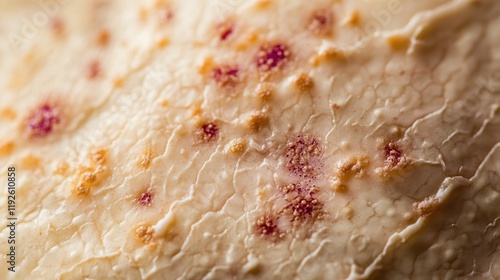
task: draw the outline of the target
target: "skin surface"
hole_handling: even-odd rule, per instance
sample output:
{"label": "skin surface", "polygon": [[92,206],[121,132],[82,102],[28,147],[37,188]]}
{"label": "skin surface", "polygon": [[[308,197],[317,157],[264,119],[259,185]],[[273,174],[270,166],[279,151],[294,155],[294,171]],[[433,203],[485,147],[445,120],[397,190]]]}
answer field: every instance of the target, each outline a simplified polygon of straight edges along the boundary
{"label": "skin surface", "polygon": [[[500,36],[500,2],[492,0],[352,1],[229,0],[59,1],[0,1],[0,182],[7,182],[7,167],[16,166],[17,261],[15,274],[7,270],[8,228],[0,227],[0,279],[500,279]],[[7,220],[7,187],[1,187],[0,218]]]}

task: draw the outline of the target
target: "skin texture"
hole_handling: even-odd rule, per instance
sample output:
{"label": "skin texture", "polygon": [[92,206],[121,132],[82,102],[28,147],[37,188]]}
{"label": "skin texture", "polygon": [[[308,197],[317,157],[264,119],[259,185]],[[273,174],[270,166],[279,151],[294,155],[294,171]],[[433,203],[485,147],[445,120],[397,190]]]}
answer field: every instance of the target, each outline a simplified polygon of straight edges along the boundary
{"label": "skin texture", "polygon": [[[0,279],[275,279],[496,279],[500,277],[500,65],[500,4],[494,0],[418,1],[298,1],[264,0],[242,1],[71,1],[50,2],[0,0],[0,62],[0,182],[7,182],[7,167],[17,167],[17,273],[8,272],[6,262],[8,229],[0,228]],[[1,188],[0,209],[7,209],[7,188]]]}

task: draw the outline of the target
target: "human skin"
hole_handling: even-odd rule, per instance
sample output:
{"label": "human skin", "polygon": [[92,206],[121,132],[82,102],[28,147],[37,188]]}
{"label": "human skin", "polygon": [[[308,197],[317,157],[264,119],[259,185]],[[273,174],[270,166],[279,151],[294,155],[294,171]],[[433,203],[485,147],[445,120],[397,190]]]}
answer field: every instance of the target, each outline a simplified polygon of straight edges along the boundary
{"label": "human skin", "polygon": [[491,0],[423,1],[342,1],[228,0],[206,1],[0,1],[0,6],[0,113],[0,180],[1,184],[0,215],[7,222],[8,167],[16,167],[16,272],[8,271],[9,228],[0,227],[1,279],[246,279],[500,279],[500,55],[500,2]]}

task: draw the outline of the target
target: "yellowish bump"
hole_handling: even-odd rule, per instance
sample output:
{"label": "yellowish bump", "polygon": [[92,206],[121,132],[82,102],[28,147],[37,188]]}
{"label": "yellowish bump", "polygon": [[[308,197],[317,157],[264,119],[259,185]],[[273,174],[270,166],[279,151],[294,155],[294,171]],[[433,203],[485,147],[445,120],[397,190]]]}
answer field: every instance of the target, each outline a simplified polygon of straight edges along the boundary
{"label": "yellowish bump", "polygon": [[137,162],[137,164],[140,168],[144,169],[148,169],[150,167],[152,160],[154,156],[152,149],[148,147],[148,148],[143,151],[140,157]]}
{"label": "yellowish bump", "polygon": [[192,105],[191,108],[191,115],[194,117],[200,116],[201,115],[203,111],[201,107],[202,106],[196,105]]}
{"label": "yellowish bump", "polygon": [[107,160],[107,150],[105,149],[100,149],[89,153],[89,158],[93,164],[98,165],[105,165]]}
{"label": "yellowish bump", "polygon": [[353,209],[350,207],[346,206],[341,209],[341,212],[343,216],[349,219],[350,217],[351,219],[354,213]]}
{"label": "yellowish bump", "polygon": [[344,183],[340,182],[336,183],[333,187],[333,189],[335,192],[342,193],[346,193],[348,190],[348,185]]}
{"label": "yellowish bump", "polygon": [[101,181],[102,181],[104,173],[106,168],[102,166],[95,167],[80,167],[78,171],[73,190],[73,193],[77,196],[87,196],[92,188],[98,186]]}
{"label": "yellowish bump", "polygon": [[296,79],[293,84],[295,88],[296,88],[301,92],[306,92],[310,90],[314,85],[314,81],[311,77],[304,73],[301,73]]}
{"label": "yellowish bump", "polygon": [[120,88],[122,85],[123,87],[124,79],[123,77],[116,77],[113,81],[113,86],[116,88]]}
{"label": "yellowish bump", "polygon": [[54,170],[54,174],[64,176],[68,175],[69,167],[68,163],[64,162],[60,163],[59,163]]}
{"label": "yellowish bump", "polygon": [[243,51],[247,49],[250,46],[258,42],[259,42],[260,36],[259,38],[259,33],[255,31],[251,31],[241,40],[235,44],[235,50],[238,51]]}
{"label": "yellowish bump", "polygon": [[272,1],[270,0],[258,0],[255,7],[258,9],[265,9],[269,7]]}
{"label": "yellowish bump", "polygon": [[410,44],[410,42],[409,38],[403,35],[392,35],[388,37],[387,38],[387,42],[392,49],[397,50],[404,50],[408,48]]}
{"label": "yellowish bump", "polygon": [[104,29],[97,34],[96,42],[101,46],[105,46],[108,45],[110,37],[109,31]]}
{"label": "yellowish bump", "polygon": [[158,9],[168,7],[170,6],[170,1],[166,0],[156,0],[154,5],[156,6],[154,7]]}
{"label": "yellowish bump", "polygon": [[201,75],[205,75],[209,70],[213,68],[214,64],[213,58],[210,56],[208,56],[203,62],[201,66],[198,67],[198,73]]}
{"label": "yellowish bump", "polygon": [[161,49],[164,48],[170,43],[169,39],[164,37],[165,38],[160,39],[157,43],[157,47]]}
{"label": "yellowish bump", "polygon": [[254,132],[258,132],[259,131],[269,122],[269,118],[267,114],[263,112],[254,112],[247,121],[246,124],[249,129]]}
{"label": "yellowish bump", "polygon": [[11,141],[5,143],[0,145],[0,156],[6,156],[10,155],[13,151],[15,147],[15,143]]}
{"label": "yellowish bump", "polygon": [[361,18],[360,14],[358,10],[353,10],[355,11],[351,11],[347,17],[346,17],[344,22],[348,25],[351,26],[358,26],[360,22],[360,18]]}
{"label": "yellowish bump", "polygon": [[146,7],[141,7],[139,10],[139,18],[141,21],[145,21],[148,17],[149,16],[149,12]]}
{"label": "yellowish bump", "polygon": [[265,102],[269,101],[271,98],[274,92],[274,88],[271,84],[265,83],[263,84],[261,84],[257,90],[257,96],[260,101]]}
{"label": "yellowish bump", "polygon": [[260,200],[267,201],[269,198],[269,196],[268,192],[264,189],[258,189],[257,191],[257,195]]}
{"label": "yellowish bump", "polygon": [[235,154],[240,154],[244,152],[246,148],[247,143],[245,139],[239,138],[240,139],[236,139],[232,145],[230,147],[230,151]]}
{"label": "yellowish bump", "polygon": [[363,156],[359,157],[351,157],[347,160],[343,162],[341,162],[338,168],[338,173],[339,179],[343,180],[348,178],[349,176],[354,175],[359,178],[363,176],[366,172],[366,168],[367,168],[370,162],[368,158],[369,157]]}
{"label": "yellowish bump", "polygon": [[336,49],[332,47],[320,53],[314,55],[309,61],[312,65],[316,67],[320,64],[324,62],[335,60],[341,60],[345,59],[346,56],[344,52],[340,50]]}
{"label": "yellowish bump", "polygon": [[168,107],[170,104],[168,100],[162,100],[160,103],[161,106],[164,107]]}
{"label": "yellowish bump", "polygon": [[16,114],[13,110],[9,108],[6,108],[1,111],[0,112],[0,119],[14,120],[16,118]]}
{"label": "yellowish bump", "polygon": [[135,235],[139,242],[144,243],[142,244],[147,244],[153,241],[154,235],[155,232],[153,227],[143,222],[137,225],[134,230]]}
{"label": "yellowish bump", "polygon": [[40,158],[30,154],[22,159],[21,165],[23,168],[30,169],[34,169],[40,166],[41,159]]}

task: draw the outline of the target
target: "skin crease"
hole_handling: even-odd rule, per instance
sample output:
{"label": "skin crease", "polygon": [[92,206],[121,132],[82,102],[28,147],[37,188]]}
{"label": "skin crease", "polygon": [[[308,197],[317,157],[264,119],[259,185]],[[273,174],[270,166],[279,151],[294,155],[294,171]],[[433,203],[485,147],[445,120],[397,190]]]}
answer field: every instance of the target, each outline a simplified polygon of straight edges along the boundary
{"label": "skin crease", "polygon": [[[7,271],[8,228],[0,228],[0,279],[282,279],[499,279],[500,188],[500,72],[499,29],[500,3],[492,0],[424,1],[388,0],[366,1],[295,0],[247,1],[150,0],[136,1],[0,1],[0,93],[0,182],[7,182],[7,167],[15,165],[17,182],[16,273]],[[7,209],[7,188],[1,188],[0,210]],[[44,104],[58,107],[54,114]],[[6,210],[0,216],[6,221]]]}

